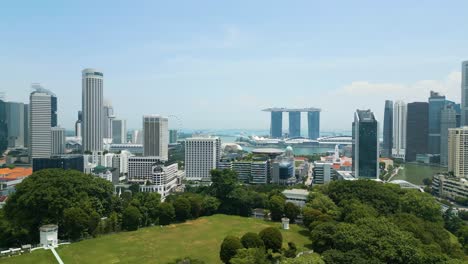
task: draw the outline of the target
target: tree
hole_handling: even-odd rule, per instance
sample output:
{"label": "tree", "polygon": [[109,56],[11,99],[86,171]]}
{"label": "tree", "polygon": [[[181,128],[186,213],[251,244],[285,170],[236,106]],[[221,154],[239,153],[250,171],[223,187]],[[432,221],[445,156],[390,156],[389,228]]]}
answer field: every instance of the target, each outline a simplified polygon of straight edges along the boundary
{"label": "tree", "polygon": [[173,205],[169,203],[161,203],[158,208],[159,216],[159,224],[164,225],[168,225],[174,220],[175,216],[175,211]]}
{"label": "tree", "polygon": [[324,214],[327,214],[333,216],[337,216],[339,213],[338,207],[336,205],[329,197],[321,193],[317,192],[311,192],[309,195],[309,200],[306,205],[306,206],[320,211]]}
{"label": "tree", "polygon": [[311,223],[318,220],[321,215],[323,215],[321,211],[309,207],[305,207],[304,206],[302,216],[303,214],[303,222],[304,226],[309,227]]}
{"label": "tree", "polygon": [[202,205],[203,201],[201,197],[197,195],[192,195],[188,197],[188,198],[190,202],[190,206],[191,210],[190,215],[191,213],[192,218],[197,218],[201,215],[202,211]]}
{"label": "tree", "polygon": [[272,197],[271,197],[268,203],[269,205],[269,209],[271,213],[271,217],[273,221],[280,221],[283,216],[284,212],[284,209],[285,201],[282,197],[278,196],[274,196]]}
{"label": "tree", "polygon": [[288,202],[285,205],[284,209],[284,213],[287,218],[289,218],[291,223],[294,223],[297,217],[300,213],[300,208],[296,205],[294,203]]}
{"label": "tree", "polygon": [[244,248],[264,248],[265,245],[264,245],[263,241],[258,234],[251,232],[247,232],[249,233],[244,234],[241,239],[241,242]]}
{"label": "tree", "polygon": [[216,198],[211,196],[206,196],[203,198],[202,205],[202,211],[203,215],[208,216],[216,213],[220,205],[220,201]]}
{"label": "tree", "polygon": [[64,225],[64,213],[65,209],[74,207],[83,209],[86,213],[90,215],[98,210],[104,215],[108,215],[111,211],[113,191],[113,187],[111,183],[103,179],[72,170],[52,169],[48,169],[35,172],[16,186],[16,192],[10,196],[4,208],[6,218],[12,225],[12,230],[26,230],[27,234],[26,238],[20,242],[23,244],[37,242],[39,237],[39,227],[44,224],[59,224],[59,236],[63,237],[64,233],[66,229]]}
{"label": "tree", "polygon": [[342,208],[341,213],[341,217],[342,221],[347,222],[354,222],[362,218],[371,217],[377,217],[377,213],[375,209],[372,207],[362,203],[357,200],[351,200],[349,201],[344,201],[340,204]]}
{"label": "tree", "polygon": [[220,259],[225,263],[230,263],[230,260],[237,254],[237,250],[241,249],[242,245],[238,237],[232,236],[227,236],[223,241],[221,245],[220,254]]}
{"label": "tree", "polygon": [[180,259],[176,259],[175,261],[167,263],[170,264],[205,264],[205,262],[201,260],[197,259],[195,259],[188,257],[187,257]]}
{"label": "tree", "polygon": [[173,204],[173,205],[175,212],[175,216],[178,221],[184,221],[190,218],[191,207],[190,206],[190,202],[187,198],[183,197],[178,197]]}
{"label": "tree", "polygon": [[211,171],[211,179],[212,183],[210,187],[210,191],[214,196],[223,201],[234,189],[237,184],[237,173],[232,170],[224,169],[226,170],[218,170],[216,169]]}
{"label": "tree", "polygon": [[[295,258],[290,258],[286,259],[283,261],[281,261],[281,264],[325,264],[325,263],[320,256],[320,255],[313,253],[311,254],[305,254],[299,257]],[[332,263],[334,262],[329,262]],[[361,263],[364,264],[366,263]]]}
{"label": "tree", "polygon": [[131,194],[135,194],[139,192],[140,191],[140,187],[139,184],[135,183],[133,185],[132,183],[128,189],[133,193]]}
{"label": "tree", "polygon": [[142,217],[140,211],[135,207],[131,205],[124,210],[123,217],[122,228],[128,231],[134,231],[138,229],[140,225],[141,217]]}
{"label": "tree", "polygon": [[270,264],[272,263],[268,260],[264,250],[259,248],[243,248],[245,249],[241,249],[237,250],[237,253],[230,261],[231,264]]}
{"label": "tree", "polygon": [[288,242],[288,249],[284,251],[284,256],[288,258],[295,258],[297,253],[297,247],[294,242]]}
{"label": "tree", "polygon": [[274,252],[280,252],[282,246],[283,238],[281,233],[278,228],[270,227],[263,229],[259,234],[260,237],[264,243],[266,250],[270,249]]}
{"label": "tree", "polygon": [[440,206],[431,195],[414,190],[409,190],[402,196],[401,201],[401,210],[407,213],[411,213],[425,220],[435,222],[442,222],[442,217],[441,210]]}
{"label": "tree", "polygon": [[85,211],[80,208],[75,207],[71,207],[64,210],[64,224],[65,232],[66,236],[72,240],[76,240],[85,237],[88,232],[88,228],[89,216]]}

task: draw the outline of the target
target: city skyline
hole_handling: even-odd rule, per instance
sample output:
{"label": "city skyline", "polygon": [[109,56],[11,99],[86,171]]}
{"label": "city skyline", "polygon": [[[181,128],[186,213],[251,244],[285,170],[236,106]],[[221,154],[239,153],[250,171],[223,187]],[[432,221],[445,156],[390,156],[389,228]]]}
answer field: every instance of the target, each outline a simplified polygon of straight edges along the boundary
{"label": "city skyline", "polygon": [[[9,52],[0,53],[3,63],[0,68],[6,77],[0,81],[0,90],[5,92],[7,101],[27,102],[30,83],[39,82],[55,93],[59,99],[59,119],[63,128],[72,129],[76,120],[76,112],[82,108],[76,98],[80,97],[80,71],[88,67],[95,67],[106,74],[105,99],[111,101],[120,118],[127,120],[129,129],[140,129],[139,117],[147,113],[178,116],[183,128],[196,129],[224,128],[269,129],[269,116],[259,110],[268,107],[317,107],[322,109],[321,126],[322,130],[347,129],[346,123],[352,122],[352,115],[343,116],[343,112],[351,113],[358,109],[372,109],[379,121],[383,120],[383,105],[384,100],[426,101],[430,90],[438,91],[452,101],[460,102],[461,76],[461,62],[468,59],[468,53],[465,48],[468,44],[462,27],[454,27],[463,23],[463,10],[468,8],[468,3],[460,1],[452,5],[441,3],[427,3],[423,12],[413,12],[420,9],[418,3],[404,3],[405,8],[397,8],[397,3],[370,3],[366,5],[342,3],[342,8],[336,9],[333,4],[314,2],[299,2],[285,7],[277,4],[249,3],[249,10],[240,8],[241,4],[214,3],[204,6],[189,1],[182,13],[175,4],[144,2],[140,5],[93,3],[92,11],[83,3],[72,4],[48,1],[39,5],[32,3],[26,7],[9,1],[0,13],[5,22],[0,25],[6,41],[0,44],[0,49]],[[155,105],[154,100],[161,97],[173,99],[159,101]],[[255,15],[262,11],[262,19]],[[225,116],[239,116],[229,120]],[[302,120],[303,131],[307,123]],[[204,19],[193,19],[195,15]]]}

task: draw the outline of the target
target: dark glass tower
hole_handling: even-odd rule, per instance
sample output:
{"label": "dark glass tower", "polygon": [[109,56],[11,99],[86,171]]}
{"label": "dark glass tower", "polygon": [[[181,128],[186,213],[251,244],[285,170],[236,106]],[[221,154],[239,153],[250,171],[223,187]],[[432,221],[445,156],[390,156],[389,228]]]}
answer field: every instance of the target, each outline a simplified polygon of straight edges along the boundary
{"label": "dark glass tower", "polygon": [[440,154],[440,140],[441,126],[440,128],[441,122],[441,112],[446,102],[445,96],[443,96],[436,92],[431,91],[429,99],[429,116],[428,123],[429,121],[428,154]]}
{"label": "dark glass tower", "polygon": [[313,112],[307,112],[308,122],[308,135],[309,139],[316,139],[320,137],[320,113],[319,111],[315,111]]}
{"label": "dark glass tower", "polygon": [[378,144],[379,146],[378,137],[378,123],[373,113],[369,110],[357,110],[355,114],[353,126],[353,152],[354,150],[353,161],[354,171],[355,177],[360,178],[375,179],[379,177],[378,159],[379,157]]}
{"label": "dark glass tower", "polygon": [[6,103],[2,100],[0,100],[0,155],[3,155],[4,151],[7,149],[8,145],[8,135],[7,116],[7,107]]}
{"label": "dark glass tower", "polygon": [[283,112],[278,112],[271,112],[271,125],[270,134],[272,138],[281,138],[282,136],[282,120]]}
{"label": "dark glass tower", "polygon": [[382,156],[386,157],[390,157],[391,156],[391,152],[393,145],[393,137],[392,139],[393,131],[393,101],[389,100],[386,100],[385,103],[384,115],[383,134],[383,143]]}
{"label": "dark glass tower", "polygon": [[293,111],[289,112],[289,138],[300,137],[301,135],[300,131],[301,127],[301,112],[300,112]]}
{"label": "dark glass tower", "polygon": [[53,95],[51,97],[51,127],[57,127],[57,97]]}
{"label": "dark glass tower", "polygon": [[407,105],[407,129],[406,156],[405,154],[406,161],[416,161],[416,154],[423,154],[427,153],[428,147],[428,132],[429,104],[426,102],[414,102]]}

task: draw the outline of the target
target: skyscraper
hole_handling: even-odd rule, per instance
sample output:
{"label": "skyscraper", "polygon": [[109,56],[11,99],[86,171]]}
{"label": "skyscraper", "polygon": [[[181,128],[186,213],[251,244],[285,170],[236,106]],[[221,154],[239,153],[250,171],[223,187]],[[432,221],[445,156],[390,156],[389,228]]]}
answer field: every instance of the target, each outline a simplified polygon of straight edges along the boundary
{"label": "skyscraper", "polygon": [[78,111],[78,118],[76,122],[75,123],[75,136],[78,137],[82,137],[82,124],[83,126],[82,122],[83,120],[82,115],[82,111]]}
{"label": "skyscraper", "polygon": [[30,138],[29,133],[29,106],[28,104],[24,104],[24,147],[29,147],[29,142]]}
{"label": "skyscraper", "polygon": [[406,144],[407,122],[407,105],[401,101],[397,101],[394,106],[393,113],[393,138],[392,157],[396,158],[405,159]]}
{"label": "skyscraper", "polygon": [[356,178],[378,179],[380,173],[378,160],[379,156],[378,145],[379,145],[378,138],[378,123],[373,113],[369,110],[357,110],[355,113],[353,125],[353,158],[354,174]]}
{"label": "skyscraper", "polygon": [[143,140],[144,156],[151,157],[158,157],[162,160],[168,160],[168,146],[169,142],[168,127],[168,118],[157,115],[149,115],[143,117]]}
{"label": "skyscraper", "polygon": [[283,112],[277,111],[273,112],[271,112],[271,123],[270,136],[273,138],[281,138],[282,136],[282,122]]}
{"label": "skyscraper", "polygon": [[53,127],[51,128],[52,142],[52,155],[57,155],[64,154],[65,152],[65,129],[63,128],[57,127]]}
{"label": "skyscraper", "polygon": [[468,126],[468,61],[464,61],[465,62],[462,62],[462,80],[461,84],[462,96],[461,102],[462,100],[461,109],[461,126]]}
{"label": "skyscraper", "polygon": [[83,113],[82,139],[83,151],[87,151],[94,152],[103,150],[103,97],[103,73],[102,73],[94,69],[87,69],[82,70],[82,115]]}
{"label": "skyscraper", "polygon": [[51,92],[43,88],[38,84],[33,84],[32,88],[36,90],[30,94],[30,112],[29,116],[30,122],[29,126],[30,130],[30,155],[31,159],[38,158],[49,158],[52,152],[51,131],[52,117],[52,98],[55,97]]}
{"label": "skyscraper", "polygon": [[25,119],[24,109],[25,111],[24,103],[14,102],[6,102],[7,109],[7,113],[8,135],[8,142],[9,147],[24,147],[25,143],[25,130],[24,126],[25,124],[24,117]]}
{"label": "skyscraper", "polygon": [[391,155],[392,150],[393,146],[393,101],[389,100],[386,100],[385,103],[384,115],[383,134],[383,145],[382,156],[386,157],[390,157]]}
{"label": "skyscraper", "polygon": [[414,102],[407,105],[407,123],[406,146],[406,153],[405,158],[407,162],[416,161],[416,154],[426,154],[428,147],[428,132],[429,104],[426,102]]}
{"label": "skyscraper", "polygon": [[178,131],[174,129],[170,129],[172,130],[169,130],[169,135],[170,137],[169,142],[170,144],[174,144],[177,143],[178,137]]}
{"label": "skyscraper", "polygon": [[308,133],[309,139],[316,139],[320,137],[320,111],[315,111],[311,112],[307,112],[308,122]]}
{"label": "skyscraper", "polygon": [[441,112],[441,129],[440,162],[441,166],[448,166],[448,133],[450,128],[457,128],[457,113],[455,104],[447,103],[444,107]]}
{"label": "skyscraper", "polygon": [[440,154],[440,127],[441,111],[444,106],[446,102],[445,96],[439,94],[439,93],[431,91],[429,99],[429,116],[428,123],[429,121],[428,154]]}
{"label": "skyscraper", "polygon": [[5,102],[1,99],[0,100],[0,152],[3,156],[4,151],[8,148],[8,135],[7,116],[7,107]]}
{"label": "skyscraper", "polygon": [[112,143],[116,144],[120,144],[127,143],[127,131],[126,120],[120,119],[113,119],[112,122],[112,129],[111,127],[112,135]]}
{"label": "skyscraper", "polygon": [[186,178],[189,180],[211,180],[211,170],[216,169],[218,163],[220,159],[221,151],[221,143],[220,138],[214,137],[212,138],[190,138],[186,139],[185,146],[185,162]]}
{"label": "skyscraper", "polygon": [[291,111],[289,113],[289,138],[301,137],[301,112]]}
{"label": "skyscraper", "polygon": [[103,114],[103,137],[106,138],[113,138],[112,127],[112,122],[115,117],[114,114],[114,110],[112,105],[110,101],[104,101]]}
{"label": "skyscraper", "polygon": [[460,128],[450,128],[448,135],[448,171],[453,173],[456,177],[468,177],[468,125]]}

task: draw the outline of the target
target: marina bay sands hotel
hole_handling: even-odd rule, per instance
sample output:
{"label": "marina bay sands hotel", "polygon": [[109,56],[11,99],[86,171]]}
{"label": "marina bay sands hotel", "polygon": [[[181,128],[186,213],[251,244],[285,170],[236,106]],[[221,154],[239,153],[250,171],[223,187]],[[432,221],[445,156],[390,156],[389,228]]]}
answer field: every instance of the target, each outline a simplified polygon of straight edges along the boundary
{"label": "marina bay sands hotel", "polygon": [[271,112],[271,119],[270,138],[282,138],[282,134],[283,112],[289,112],[289,138],[301,137],[301,112],[307,112],[308,128],[308,139],[317,139],[320,135],[320,113],[321,109],[315,108],[269,108],[261,111]]}

